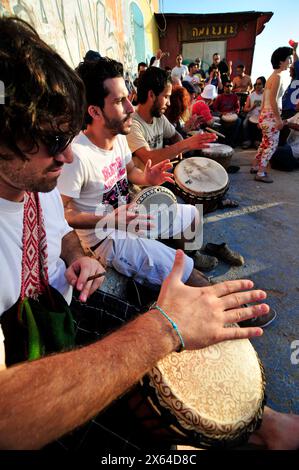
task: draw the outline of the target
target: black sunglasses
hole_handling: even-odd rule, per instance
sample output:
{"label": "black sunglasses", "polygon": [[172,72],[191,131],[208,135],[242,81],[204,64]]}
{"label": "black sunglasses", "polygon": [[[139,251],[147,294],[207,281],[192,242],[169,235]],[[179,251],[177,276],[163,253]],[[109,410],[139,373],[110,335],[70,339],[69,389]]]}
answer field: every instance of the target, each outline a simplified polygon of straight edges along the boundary
{"label": "black sunglasses", "polygon": [[62,135],[55,135],[43,136],[41,139],[47,148],[48,152],[50,156],[54,157],[58,155],[64,151],[71,142],[73,140],[74,136],[65,135],[61,134]]}
{"label": "black sunglasses", "polygon": [[227,84],[223,86],[231,88],[234,86],[231,84]]}

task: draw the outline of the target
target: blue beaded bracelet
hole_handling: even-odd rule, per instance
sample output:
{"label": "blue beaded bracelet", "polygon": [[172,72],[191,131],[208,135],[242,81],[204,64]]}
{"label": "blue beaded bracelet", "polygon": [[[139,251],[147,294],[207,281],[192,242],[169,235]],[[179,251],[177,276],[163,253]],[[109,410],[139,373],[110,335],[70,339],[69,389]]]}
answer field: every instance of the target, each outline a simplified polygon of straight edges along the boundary
{"label": "blue beaded bracelet", "polygon": [[181,346],[178,352],[180,352],[184,350],[185,348],[185,344],[181,334],[176,323],[167,315],[165,311],[155,303],[151,306],[151,310],[157,309],[171,324],[173,328],[176,332],[180,340],[181,344]]}

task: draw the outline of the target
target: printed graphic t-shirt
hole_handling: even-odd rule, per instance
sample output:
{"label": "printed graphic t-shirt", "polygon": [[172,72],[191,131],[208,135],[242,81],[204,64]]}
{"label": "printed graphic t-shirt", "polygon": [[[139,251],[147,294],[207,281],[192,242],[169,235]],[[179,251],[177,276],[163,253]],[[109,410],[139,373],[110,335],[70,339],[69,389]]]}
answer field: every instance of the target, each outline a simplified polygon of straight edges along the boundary
{"label": "printed graphic t-shirt", "polygon": [[[58,188],[62,194],[72,198],[71,207],[78,211],[96,214],[101,213],[107,204],[116,209],[119,204],[125,204],[129,202],[128,185],[126,166],[130,161],[132,157],[125,136],[119,134],[116,138],[112,150],[104,150],[93,144],[82,132],[73,140],[72,147],[74,159],[71,164],[64,165],[63,171],[58,181]],[[95,229],[78,229],[77,233],[84,245],[92,247],[98,243],[99,239],[96,235]]]}

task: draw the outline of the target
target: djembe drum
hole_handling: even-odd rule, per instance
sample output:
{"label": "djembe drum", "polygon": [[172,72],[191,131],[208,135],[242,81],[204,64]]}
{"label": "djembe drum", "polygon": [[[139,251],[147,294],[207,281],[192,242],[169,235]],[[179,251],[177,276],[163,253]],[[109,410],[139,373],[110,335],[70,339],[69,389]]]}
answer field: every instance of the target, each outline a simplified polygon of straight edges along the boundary
{"label": "djembe drum", "polygon": [[139,384],[129,395],[129,404],[142,423],[146,439],[154,445],[155,441],[173,444],[187,444],[202,448],[217,447],[228,448],[243,444],[260,423],[265,402],[265,380],[263,368],[254,349],[247,339],[223,342],[203,349],[170,354],[163,359],[141,380]]}
{"label": "djembe drum", "polygon": [[232,124],[236,122],[238,118],[238,115],[235,113],[226,113],[221,116],[221,120],[224,121],[222,122],[228,125]]}
{"label": "djembe drum", "polygon": [[229,181],[228,174],[222,166],[214,160],[203,157],[193,157],[181,161],[174,169],[175,182],[174,191],[186,202],[194,205],[199,204],[203,204],[203,214],[207,213],[217,209],[219,201],[221,200],[228,189],[229,185]]}
{"label": "djembe drum", "polygon": [[209,143],[207,148],[201,149],[201,155],[202,155],[207,158],[214,160],[220,164],[226,169],[230,166],[232,157],[234,152],[233,148],[231,146],[223,144],[213,143]]}

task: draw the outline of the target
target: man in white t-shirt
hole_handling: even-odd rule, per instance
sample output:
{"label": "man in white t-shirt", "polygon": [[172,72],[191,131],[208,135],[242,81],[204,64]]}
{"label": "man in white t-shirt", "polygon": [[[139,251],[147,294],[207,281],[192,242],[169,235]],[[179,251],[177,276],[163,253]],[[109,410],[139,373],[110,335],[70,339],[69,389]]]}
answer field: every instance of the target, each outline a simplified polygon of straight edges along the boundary
{"label": "man in white t-shirt", "polygon": [[188,75],[186,75],[183,81],[185,81],[190,82],[195,89],[197,95],[198,94],[199,94],[201,90],[199,85],[200,83],[200,79],[198,75],[198,67],[196,63],[195,62],[191,62],[188,66]]}
{"label": "man in white t-shirt", "polygon": [[[160,309],[153,308],[103,339],[71,351],[49,355],[38,360],[24,362],[4,369],[0,355],[0,449],[38,449],[80,426],[79,434],[68,435],[63,447],[56,448],[87,449],[101,453],[106,449],[99,435],[99,429],[107,429],[107,420],[104,426],[97,426],[94,418],[85,429],[81,426],[123,394],[162,358],[185,345],[186,349],[199,349],[221,341],[261,336],[262,332],[259,328],[242,328],[226,327],[228,323],[265,314],[269,308],[264,304],[241,308],[245,302],[255,302],[265,298],[266,294],[261,291],[249,291],[253,284],[249,281],[231,281],[201,289],[187,287],[180,281],[183,270],[183,253],[178,251],[173,271],[162,287],[157,303]],[[47,193],[41,199],[47,232],[47,218],[51,224],[49,237],[53,239],[52,262],[62,259],[70,266],[65,272],[68,283],[74,285],[86,295],[99,285],[99,280],[86,281],[90,274],[102,268],[96,260],[84,257],[76,236],[63,219],[61,201],[54,188],[63,164],[73,161],[68,143],[82,125],[83,86],[74,71],[48,46],[42,41],[30,25],[16,18],[2,17],[0,21],[0,48],[1,76],[6,86],[5,102],[0,109],[0,192],[2,221],[11,219],[11,243],[16,249],[6,253],[6,247],[0,242],[1,258],[9,257],[11,262],[1,269],[0,297],[6,296],[5,291],[20,262],[19,255],[23,246],[17,211],[20,219],[25,191]],[[298,447],[298,417],[279,414],[265,407],[262,426],[253,436],[269,448],[289,449]],[[124,439],[119,439],[117,447],[112,445],[110,433],[109,448],[124,448]],[[86,316],[86,321],[94,314],[91,308]],[[91,433],[91,427],[97,427],[97,436]],[[32,228],[37,226],[30,217]],[[24,88],[24,75],[28,79]],[[0,329],[0,342],[4,338]]]}
{"label": "man in white t-shirt", "polygon": [[[166,181],[172,182],[172,175],[166,171],[172,167],[168,159],[152,166],[149,159],[143,170],[136,167],[132,159],[125,135],[129,134],[132,123],[131,115],[134,110],[128,98],[124,82],[122,64],[109,59],[99,59],[97,63],[81,63],[77,70],[85,83],[87,99],[86,128],[73,142],[72,147],[74,158],[72,165],[66,166],[58,182],[58,187],[62,195],[65,207],[65,216],[71,226],[75,228],[84,246],[91,248],[104,265],[113,267],[122,274],[133,278],[140,283],[159,286],[171,270],[175,254],[174,250],[157,240],[143,236],[145,234],[132,233],[132,224],[137,231],[145,232],[149,222],[141,215],[136,215],[130,207],[129,202],[128,181],[141,186],[159,185]],[[177,210],[168,238],[174,239],[181,246],[185,245],[187,233],[196,231],[199,218],[197,211],[194,206],[177,204]],[[183,281],[192,285],[206,285],[206,281],[198,271],[193,268],[193,260],[185,255],[185,269]],[[162,134],[165,130],[170,137],[174,129],[163,115]],[[152,142],[154,146],[159,142]],[[107,216],[107,209],[111,211]]]}
{"label": "man in white t-shirt", "polygon": [[176,58],[176,66],[172,69],[171,74],[172,81],[173,80],[179,80],[182,82],[188,74],[188,70],[187,66],[182,63],[183,62],[183,58],[181,54],[178,54]]}

